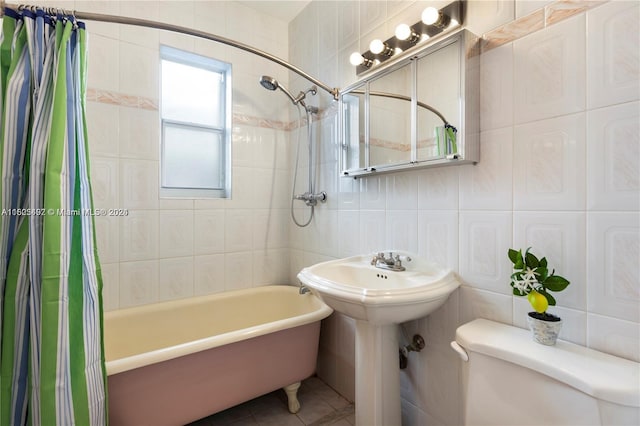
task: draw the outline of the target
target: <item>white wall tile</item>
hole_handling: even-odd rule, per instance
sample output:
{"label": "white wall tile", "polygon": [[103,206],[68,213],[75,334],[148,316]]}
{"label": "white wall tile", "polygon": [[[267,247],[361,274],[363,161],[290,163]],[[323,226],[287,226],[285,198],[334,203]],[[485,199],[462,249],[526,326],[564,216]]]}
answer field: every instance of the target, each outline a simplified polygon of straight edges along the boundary
{"label": "white wall tile", "polygon": [[640,322],[640,265],[638,261],[640,257],[640,216],[637,212],[627,213],[617,212],[597,213],[588,213],[587,226],[588,267],[587,271],[588,297],[588,310],[591,312],[636,322]]}
{"label": "white wall tile", "polygon": [[640,103],[634,102],[625,104],[589,111],[587,117],[587,208],[593,210],[640,210]]}
{"label": "white wall tile", "polygon": [[529,14],[544,7],[548,4],[554,2],[554,0],[515,0],[516,19],[520,18]]}
{"label": "white wall tile", "polygon": [[[120,40],[129,40],[129,42],[151,48],[157,48],[159,41],[159,31],[130,25],[120,25]],[[138,17],[143,16],[147,19],[152,20],[158,20],[158,2],[154,1],[147,1],[141,0],[139,1],[128,1],[120,2],[120,14],[123,16]]]}
{"label": "white wall tile", "polygon": [[385,209],[386,205],[386,176],[376,176],[374,177],[369,177],[360,179],[360,208],[364,210],[374,210]]}
{"label": "white wall tile", "polygon": [[484,53],[480,57],[480,124],[481,130],[490,130],[513,125],[513,97],[514,93],[513,52],[513,43],[509,43]]}
{"label": "white wall tile", "polygon": [[190,210],[183,211],[175,210],[164,210],[159,212],[159,258],[166,258],[188,256],[194,255],[194,213]]}
{"label": "white wall tile", "polygon": [[335,257],[338,251],[338,241],[339,235],[335,232],[327,232],[327,230],[333,230],[337,229],[338,223],[338,214],[337,210],[333,210],[320,208],[316,208],[313,221],[309,226],[310,235],[309,248],[315,252],[323,255]]}
{"label": "white wall tile", "polygon": [[120,145],[119,152],[121,158],[127,158],[151,160],[158,160],[159,156],[159,118],[158,111],[153,111],[136,108],[119,107],[120,137]]}
{"label": "white wall tile", "polygon": [[224,254],[218,254],[214,255],[194,256],[194,295],[198,296],[221,292],[225,291],[225,265]]}
{"label": "white wall tile", "polygon": [[587,318],[588,324],[588,346],[594,349],[629,359],[636,362],[640,362],[640,325],[636,322],[626,321],[609,317],[592,314],[588,314]]}
{"label": "white wall tile", "polygon": [[446,419],[446,424],[453,425],[461,424],[460,420],[459,397],[461,393],[460,372],[461,365],[460,361],[451,351],[449,345],[435,346],[437,345],[428,346],[421,354],[425,363],[424,372],[420,381],[421,387],[421,401],[428,410],[429,414],[439,419]]}
{"label": "white wall tile", "polygon": [[585,16],[582,14],[527,36],[514,42],[514,77],[516,82],[514,94],[515,98],[515,123],[523,123],[585,110]]}
{"label": "white wall tile", "polygon": [[233,252],[248,251],[252,249],[253,243],[253,215],[251,210],[245,210],[227,209],[225,212],[225,252],[229,253]]}
{"label": "white wall tile", "polygon": [[149,260],[158,258],[158,243],[159,239],[158,218],[158,211],[141,211],[131,210],[129,215],[121,219],[120,228],[120,261]]}
{"label": "white wall tile", "polygon": [[426,330],[428,334],[427,340],[441,346],[449,347],[450,342],[455,339],[456,330],[460,323],[459,321],[460,297],[459,298],[460,291],[456,290],[450,295],[445,304],[422,320],[426,325]]}
{"label": "white wall tile", "polygon": [[245,209],[253,207],[253,173],[252,169],[243,167],[233,167],[232,174],[232,191],[231,198],[227,200],[226,207],[234,209]]}
{"label": "white wall tile", "polygon": [[159,185],[158,170],[158,162],[145,160],[129,160],[122,159],[119,161],[120,169],[120,204],[123,208],[134,209],[158,209],[158,189]]}
{"label": "white wall tile", "polygon": [[161,259],[159,262],[159,301],[165,301],[174,300],[187,297],[192,297],[194,294],[194,266],[193,257],[183,257],[181,258]]}
{"label": "white wall tile", "polygon": [[88,58],[87,83],[88,87],[113,91],[119,91],[119,71],[120,67],[119,46],[119,42],[115,39],[105,37],[94,33],[91,27],[90,50],[90,55]]}
{"label": "white wall tile", "polygon": [[90,101],[87,104],[87,117],[86,121],[88,132],[88,139],[91,157],[117,157],[119,149],[119,115],[117,106]]}
{"label": "white wall tile", "polygon": [[418,180],[418,208],[426,210],[450,210],[458,208],[459,178],[459,167],[444,167],[442,168],[426,169],[416,173],[411,173],[416,175]]}
{"label": "white wall tile", "polygon": [[286,210],[258,210],[254,211],[253,249],[266,249],[264,248],[279,249],[284,248],[288,246],[290,225],[291,217]]}
{"label": "white wall tile", "polygon": [[460,189],[459,193],[461,209],[470,210],[511,210],[513,206],[513,132],[512,127],[490,131],[481,133],[480,149],[481,153],[481,161],[474,165],[460,166]]}
{"label": "white wall tile", "polygon": [[157,99],[158,95],[159,73],[159,54],[157,48],[153,49],[125,42],[121,42],[119,47],[120,63],[127,65],[119,67],[119,83],[120,91],[129,95],[135,95]]}
{"label": "white wall tile", "polygon": [[359,211],[355,210],[340,210],[338,213],[338,228],[337,232],[339,236],[338,241],[338,257],[347,257],[361,254],[359,249],[360,243]]}
{"label": "white wall tile", "polygon": [[532,251],[539,259],[546,256],[550,271],[555,270],[557,274],[567,279],[572,283],[563,291],[558,293],[550,292],[560,306],[586,310],[586,282],[587,278],[586,269],[586,215],[582,212],[514,212],[514,248],[525,250],[530,246]]}
{"label": "white wall tile", "polygon": [[271,249],[269,250],[257,250],[253,252],[253,286],[268,285],[282,285],[288,283],[289,266],[288,257],[288,250],[284,249]]}
{"label": "white wall tile", "polygon": [[458,240],[458,211],[453,211],[420,210],[417,217],[418,223],[418,230],[417,234],[418,244],[418,248],[417,253],[429,260],[434,262],[443,267],[451,268],[454,272],[458,270],[458,255],[459,251]]}
{"label": "white wall tile", "polygon": [[399,173],[395,174],[387,175],[386,204],[387,210],[402,210],[415,209],[417,205],[417,199],[418,177],[417,173]]}
{"label": "white wall tile", "polygon": [[118,173],[118,163],[116,159],[110,158],[96,158],[91,159],[91,184],[94,206],[96,208],[112,209],[120,207],[119,196],[119,185],[120,177]]}
{"label": "white wall tile", "polygon": [[253,287],[253,260],[251,252],[238,252],[236,253],[226,253],[224,262],[225,284],[225,290],[227,291]]}
{"label": "white wall tile", "polygon": [[152,261],[128,262],[124,262],[120,263],[120,271],[119,282],[120,286],[119,293],[120,298],[119,305],[121,309],[134,306],[156,302],[158,301],[158,260],[150,260]]}
{"label": "white wall tile", "polygon": [[111,263],[119,261],[119,237],[120,235],[119,228],[121,221],[121,217],[107,216],[97,216],[94,218],[96,238],[96,242],[98,249],[99,258],[101,263]]}
{"label": "white wall tile", "polygon": [[513,297],[509,295],[501,294],[465,286],[459,289],[460,295],[460,323],[466,323],[478,318],[483,318],[507,324],[512,324],[512,309]]}
{"label": "white wall tile", "polygon": [[576,114],[527,124],[515,127],[514,143],[513,185],[515,210],[584,210],[586,196],[585,173],[586,166],[585,125],[585,114]]}
{"label": "white wall tile", "polygon": [[338,46],[345,46],[358,41],[360,32],[359,17],[359,2],[337,2],[338,25],[337,38]]}
{"label": "white wall tile", "polygon": [[508,212],[460,212],[459,236],[460,252],[459,262],[460,274],[466,283],[474,287],[482,288],[505,294],[512,294],[509,284],[509,278],[511,274],[511,264],[508,259],[507,254],[512,242],[512,214]]}
{"label": "white wall tile", "polygon": [[418,251],[418,233],[417,212],[414,210],[389,210],[386,215],[386,240],[385,247],[389,249],[407,251],[415,253]]}
{"label": "white wall tile", "polygon": [[632,1],[613,1],[587,12],[587,23],[588,27],[587,38],[588,77],[587,96],[589,108],[593,108],[640,99],[640,50],[638,46],[638,34],[640,30],[640,4]]}
{"label": "white wall tile", "polygon": [[[81,0],[75,1],[75,5],[71,7],[72,1],[67,0],[65,1],[55,2],[55,4],[49,4],[54,7],[73,8],[82,11],[114,15],[119,15],[121,2],[117,2],[100,0]],[[88,27],[91,35],[97,35],[117,39],[119,32],[119,24],[106,23],[94,21],[91,21]]]}
{"label": "white wall tile", "polygon": [[386,227],[386,216],[384,211],[378,210],[360,210],[360,233],[360,249],[362,253],[371,253],[378,252],[385,249]]}
{"label": "white wall tile", "polygon": [[483,1],[471,1],[466,4],[468,8],[466,12],[467,20],[466,24],[469,30],[476,34],[481,35],[493,29],[514,19],[514,2],[502,0],[487,0]]}

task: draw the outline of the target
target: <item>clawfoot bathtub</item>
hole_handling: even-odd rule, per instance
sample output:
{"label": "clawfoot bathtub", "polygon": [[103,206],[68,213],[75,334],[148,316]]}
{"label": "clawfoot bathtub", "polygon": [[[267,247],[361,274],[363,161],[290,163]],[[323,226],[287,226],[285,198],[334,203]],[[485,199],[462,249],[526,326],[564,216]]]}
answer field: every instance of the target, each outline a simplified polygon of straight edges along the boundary
{"label": "clawfoot bathtub", "polygon": [[296,286],[265,286],[109,312],[105,314],[105,347],[109,397],[109,417],[111,425],[182,425],[283,387],[289,399],[289,410],[294,413],[301,407],[296,396],[299,382],[315,372],[320,326],[320,321],[333,311],[312,293],[300,294]]}

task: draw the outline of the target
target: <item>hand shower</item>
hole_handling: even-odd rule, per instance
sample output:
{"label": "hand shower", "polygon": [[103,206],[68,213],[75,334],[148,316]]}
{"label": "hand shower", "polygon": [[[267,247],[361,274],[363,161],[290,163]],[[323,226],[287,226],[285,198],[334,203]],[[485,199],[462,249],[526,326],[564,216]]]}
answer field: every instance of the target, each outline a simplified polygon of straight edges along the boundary
{"label": "hand shower", "polygon": [[[300,142],[300,128],[298,128],[298,138],[295,167],[292,191],[291,212],[291,217],[296,225],[302,227],[307,226],[313,218],[314,212],[314,208],[318,202],[326,202],[327,194],[323,190],[319,193],[314,193],[314,185],[315,177],[313,163],[312,122],[312,114],[317,114],[318,108],[314,106],[307,106],[304,101],[308,92],[316,96],[317,88],[315,85],[305,91],[300,91],[298,95],[294,98],[289,91],[274,78],[270,76],[262,76],[259,83],[265,88],[272,91],[279,89],[284,92],[294,105],[298,106],[298,110],[300,114],[300,118],[299,122],[302,123],[302,114],[299,107],[302,106],[307,115],[307,119],[306,124],[308,132],[308,140],[309,174],[308,189],[304,194],[295,195],[295,190],[298,165]],[[307,206],[311,207],[311,214],[308,221],[303,224],[299,223],[295,218],[293,206],[295,200],[299,200],[304,201]]]}

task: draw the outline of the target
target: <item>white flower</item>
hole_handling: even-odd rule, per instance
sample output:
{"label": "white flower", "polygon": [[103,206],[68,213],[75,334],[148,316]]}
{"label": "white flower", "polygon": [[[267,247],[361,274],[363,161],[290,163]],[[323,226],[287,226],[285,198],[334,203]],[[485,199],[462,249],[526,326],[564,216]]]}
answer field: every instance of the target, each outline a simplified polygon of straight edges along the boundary
{"label": "white flower", "polygon": [[520,279],[513,279],[513,287],[518,290],[523,294],[527,294],[531,291],[536,289],[539,285],[537,280],[536,275],[541,275],[535,271],[537,268],[532,269],[527,266],[527,270],[520,274]]}
{"label": "white flower", "polygon": [[532,268],[528,267],[527,266],[527,270],[524,272],[524,276],[523,278],[528,281],[533,281],[537,283],[537,280],[536,275],[541,275],[535,271],[537,268],[530,269]]}

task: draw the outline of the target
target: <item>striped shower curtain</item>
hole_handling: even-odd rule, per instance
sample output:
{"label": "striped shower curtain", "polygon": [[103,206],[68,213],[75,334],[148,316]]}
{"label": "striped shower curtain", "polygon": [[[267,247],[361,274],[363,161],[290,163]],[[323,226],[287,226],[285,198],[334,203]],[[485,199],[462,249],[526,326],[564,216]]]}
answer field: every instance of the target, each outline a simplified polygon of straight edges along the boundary
{"label": "striped shower curtain", "polygon": [[85,118],[86,66],[86,33],[83,25],[71,17],[35,9],[14,10],[6,8],[4,13],[0,35],[0,197],[2,210],[0,244],[0,425],[106,425],[106,380],[102,334],[102,281],[95,241]]}

